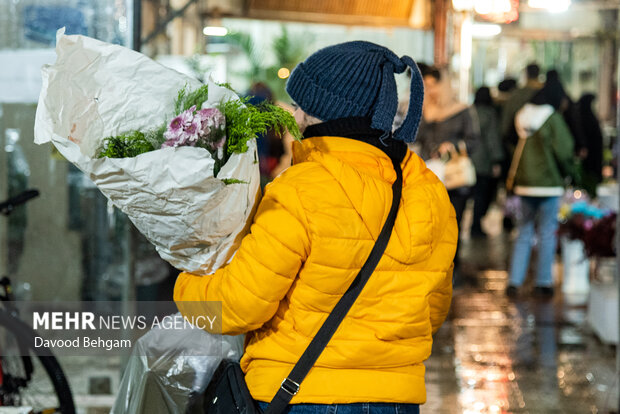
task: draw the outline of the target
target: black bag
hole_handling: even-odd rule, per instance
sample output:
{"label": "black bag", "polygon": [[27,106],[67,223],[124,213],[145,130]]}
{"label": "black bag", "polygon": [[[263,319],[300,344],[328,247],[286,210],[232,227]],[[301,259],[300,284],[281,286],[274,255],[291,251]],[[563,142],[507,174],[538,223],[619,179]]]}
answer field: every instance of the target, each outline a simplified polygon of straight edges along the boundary
{"label": "black bag", "polygon": [[[283,381],[280,388],[267,408],[265,414],[282,414],[293,397],[298,391],[301,384],[361,292],[363,288],[379,262],[387,246],[395,221],[400,202],[402,190],[402,172],[398,160],[391,159],[398,177],[392,186],[393,199],[389,214],[378,238],[368,258],[353,282],[327,318],[290,373]],[[203,408],[205,414],[262,414],[262,411],[252,397],[248,389],[239,363],[229,360],[223,360],[218,367],[204,393]]]}
{"label": "black bag", "polygon": [[245,381],[244,375],[238,362],[232,360],[224,359],[217,368],[205,392],[203,401],[204,413],[213,414],[254,414],[262,412],[255,401],[250,394]]}

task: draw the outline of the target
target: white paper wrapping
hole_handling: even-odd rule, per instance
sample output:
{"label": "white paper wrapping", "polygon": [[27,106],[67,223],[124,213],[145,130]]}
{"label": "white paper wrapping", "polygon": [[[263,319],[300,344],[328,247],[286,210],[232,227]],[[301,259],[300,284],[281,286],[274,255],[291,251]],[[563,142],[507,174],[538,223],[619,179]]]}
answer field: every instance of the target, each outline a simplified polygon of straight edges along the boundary
{"label": "white paper wrapping", "polygon": [[[179,90],[186,85],[190,91],[202,85],[196,80],[159,64],[139,53],[120,46],[77,35],[66,36],[62,28],[57,35],[57,63],[42,67],[43,85],[37,109],[35,125],[35,143],[40,144],[51,142],[65,158],[86,173],[109,200],[126,214],[140,231],[155,245],[161,257],[179,269],[199,274],[209,274],[228,261],[238,246],[257,200],[260,181],[255,140],[250,140],[248,152],[241,154],[233,154],[215,178],[213,174],[214,161],[206,149],[191,147],[167,148],[145,153],[133,158],[94,158],[104,138],[133,130],[147,131],[171,120],[174,113],[174,102]],[[209,107],[225,99],[239,99],[232,91],[209,82]],[[221,178],[239,179],[245,183],[225,185]]]}

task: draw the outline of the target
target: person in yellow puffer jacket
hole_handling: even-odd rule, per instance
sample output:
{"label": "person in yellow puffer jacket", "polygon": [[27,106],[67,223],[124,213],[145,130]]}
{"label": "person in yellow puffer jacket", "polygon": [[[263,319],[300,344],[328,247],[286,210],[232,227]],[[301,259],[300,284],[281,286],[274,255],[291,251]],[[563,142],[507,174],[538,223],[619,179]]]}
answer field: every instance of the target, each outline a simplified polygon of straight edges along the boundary
{"label": "person in yellow puffer jacket", "polygon": [[[264,409],[368,257],[386,219],[392,202],[392,184],[397,177],[391,160],[400,161],[403,177],[402,196],[394,228],[385,252],[364,289],[293,398],[286,413],[326,413],[337,408],[339,413],[418,413],[426,398],[423,361],[431,354],[432,338],[447,316],[452,295],[452,267],[458,234],[455,215],[444,186],[415,153],[407,150],[406,142],[414,141],[421,114],[423,86],[415,61],[405,55],[402,59],[382,46],[360,41],[341,44],[322,49],[297,66],[287,84],[287,91],[299,108],[294,115],[304,130],[304,140],[293,143],[293,165],[267,186],[249,232],[231,262],[208,277],[181,273],[175,285],[174,301],[222,301],[222,331],[225,335],[247,333],[245,350],[241,364],[250,393]],[[392,133],[392,123],[398,106],[394,73],[403,73],[408,65],[413,71],[409,112],[401,127]]]}

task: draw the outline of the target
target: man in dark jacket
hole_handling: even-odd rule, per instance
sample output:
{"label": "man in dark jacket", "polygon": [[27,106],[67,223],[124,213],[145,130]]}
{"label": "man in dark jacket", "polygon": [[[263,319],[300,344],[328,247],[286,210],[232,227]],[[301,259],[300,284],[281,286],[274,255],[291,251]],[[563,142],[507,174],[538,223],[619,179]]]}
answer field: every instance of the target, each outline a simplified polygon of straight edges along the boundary
{"label": "man in dark jacket", "polygon": [[514,128],[514,118],[517,112],[542,88],[543,84],[539,81],[540,69],[537,64],[531,63],[526,68],[526,84],[521,88],[514,91],[507,100],[502,112],[501,125],[501,133],[503,139],[514,146],[516,145],[517,137]]}

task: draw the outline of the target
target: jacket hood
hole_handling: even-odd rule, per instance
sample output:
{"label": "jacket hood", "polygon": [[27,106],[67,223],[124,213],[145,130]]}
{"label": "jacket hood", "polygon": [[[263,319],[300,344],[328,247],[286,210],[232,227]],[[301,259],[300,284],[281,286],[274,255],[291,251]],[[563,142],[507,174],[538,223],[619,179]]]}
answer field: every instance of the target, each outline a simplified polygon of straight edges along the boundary
{"label": "jacket hood", "polygon": [[526,103],[517,113],[515,117],[515,128],[519,137],[524,139],[530,137],[535,133],[546,123],[549,118],[556,110],[550,105],[537,105],[530,103]]}
{"label": "jacket hood", "polygon": [[[316,162],[328,171],[339,183],[357,213],[363,220],[374,239],[376,239],[387,217],[392,200],[391,184],[396,180],[396,173],[389,157],[379,149],[369,144],[351,139],[339,137],[312,137],[293,144],[293,163],[308,162]],[[418,247],[423,244],[419,235],[412,233],[412,223],[419,221],[420,217],[409,217],[412,212],[403,206],[409,202],[409,193],[405,187],[413,188],[412,184],[420,184],[415,191],[425,191],[421,185],[435,184],[441,186],[440,182],[415,153],[408,151],[401,164],[403,175],[403,194],[392,236],[386,250],[386,254],[401,263],[412,264],[425,260],[430,253]],[[384,210],[381,215],[368,213],[371,207],[377,203],[376,198],[384,199]],[[429,212],[431,208],[429,199]],[[428,234],[428,228],[424,233]]]}

